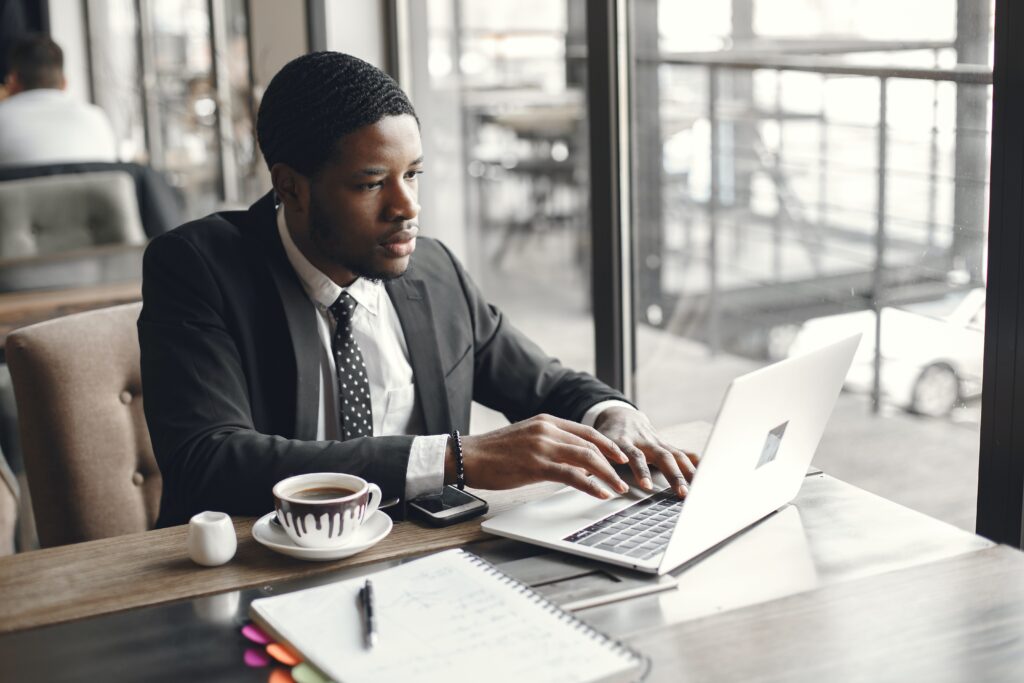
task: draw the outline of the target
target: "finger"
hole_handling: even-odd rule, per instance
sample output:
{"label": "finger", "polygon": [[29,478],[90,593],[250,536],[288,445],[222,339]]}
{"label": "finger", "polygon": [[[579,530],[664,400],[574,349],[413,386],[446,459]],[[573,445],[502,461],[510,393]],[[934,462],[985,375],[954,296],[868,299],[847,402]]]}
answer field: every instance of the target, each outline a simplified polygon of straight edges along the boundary
{"label": "finger", "polygon": [[687,482],[692,482],[694,476],[696,472],[696,467],[685,452],[659,439],[658,442],[662,448],[669,451],[674,457],[680,470],[685,475]]}
{"label": "finger", "polygon": [[629,459],[629,465],[637,481],[642,488],[646,490],[653,490],[653,482],[645,453],[633,444],[624,444],[622,449]]}
{"label": "finger", "polygon": [[609,499],[611,495],[608,491],[599,485],[596,480],[588,476],[585,470],[571,465],[549,462],[541,473],[544,478],[553,481],[559,482],[577,489],[587,494],[603,500]]}
{"label": "finger", "polygon": [[662,473],[680,497],[685,496],[688,491],[687,481],[685,476],[682,473],[675,458],[672,453],[665,449],[657,446],[652,446],[653,459],[654,463]]}
{"label": "finger", "polygon": [[551,449],[550,456],[561,462],[567,462],[580,467],[604,481],[614,490],[620,493],[625,493],[629,487],[618,475],[604,456],[594,445],[572,434],[564,433],[566,442],[550,441],[549,448]]}
{"label": "finger", "polygon": [[610,439],[595,429],[575,422],[551,416],[551,419],[556,426],[581,438],[597,446],[608,459],[619,464],[624,464],[628,462],[628,458],[619,447]]}

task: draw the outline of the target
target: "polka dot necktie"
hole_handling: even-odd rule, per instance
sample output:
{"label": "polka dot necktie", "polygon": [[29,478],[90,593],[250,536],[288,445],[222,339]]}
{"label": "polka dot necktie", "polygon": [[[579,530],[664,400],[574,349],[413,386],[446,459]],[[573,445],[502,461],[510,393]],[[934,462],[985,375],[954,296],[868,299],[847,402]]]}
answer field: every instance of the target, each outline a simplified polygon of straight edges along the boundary
{"label": "polka dot necktie", "polygon": [[358,346],[353,337],[351,320],[358,303],[344,290],[330,309],[337,323],[333,339],[333,347],[340,406],[340,426],[343,440],[373,435],[373,426],[371,402],[368,379],[363,357]]}

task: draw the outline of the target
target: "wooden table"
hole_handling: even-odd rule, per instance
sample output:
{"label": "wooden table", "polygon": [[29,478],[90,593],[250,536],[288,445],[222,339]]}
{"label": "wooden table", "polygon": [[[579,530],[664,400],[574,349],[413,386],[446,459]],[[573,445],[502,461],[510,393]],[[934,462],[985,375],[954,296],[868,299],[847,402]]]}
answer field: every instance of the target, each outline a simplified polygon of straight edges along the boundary
{"label": "wooden table", "polygon": [[1024,681],[1024,554],[1004,545],[906,569],[835,585],[778,600],[672,626],[633,633],[625,639],[649,654],[655,663],[649,681],[843,681]]}
{"label": "wooden table", "polygon": [[133,280],[128,282],[110,283],[74,288],[4,293],[0,295],[0,362],[2,359],[7,335],[15,329],[73,313],[137,301],[141,300],[141,281]]}
{"label": "wooden table", "polygon": [[[273,553],[257,543],[250,534],[254,518],[237,518],[234,522],[239,546],[233,561],[215,568],[199,568],[189,559],[186,550],[187,525],[51,548],[0,558],[0,634],[141,607],[305,577],[386,560],[392,560],[463,545],[491,538],[480,529],[479,519],[440,529],[426,528],[411,522],[397,523],[389,536],[371,549],[337,562],[304,562]],[[543,484],[505,492],[485,492],[493,514],[558,488],[555,484]],[[126,581],[133,587],[126,591]]]}
{"label": "wooden table", "polygon": [[6,336],[16,328],[77,312],[141,300],[142,262],[146,244],[110,244],[69,250],[44,255],[0,260],[0,361]]}
{"label": "wooden table", "polygon": [[[677,589],[582,610],[578,615],[599,629],[628,642],[653,658],[652,680],[808,680],[1024,680],[1024,556],[821,474],[809,475],[795,502],[697,562],[679,569]],[[221,568],[198,568],[186,558],[184,526],[0,558],[0,669],[13,680],[175,680],[266,681],[267,670],[248,669],[240,662],[245,643],[237,633],[251,598],[365,573],[368,563],[392,563],[417,554],[465,544],[496,564],[537,550],[506,540],[486,542],[477,520],[438,531],[400,522],[388,538],[366,552],[334,563],[305,563],[276,555],[257,545],[248,533],[251,520],[238,520],[239,550],[235,560]],[[515,491],[485,493],[495,512],[553,489],[550,484]]]}

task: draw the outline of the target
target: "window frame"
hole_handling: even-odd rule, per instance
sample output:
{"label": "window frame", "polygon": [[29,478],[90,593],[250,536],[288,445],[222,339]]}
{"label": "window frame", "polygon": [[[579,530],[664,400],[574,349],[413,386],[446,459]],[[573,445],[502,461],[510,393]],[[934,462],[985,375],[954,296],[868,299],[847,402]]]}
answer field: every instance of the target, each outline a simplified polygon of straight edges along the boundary
{"label": "window frame", "polygon": [[995,5],[990,205],[988,247],[988,266],[976,531],[991,540],[1021,548],[1024,536],[1024,420],[1017,419],[1024,406],[1024,298],[1020,293],[1024,282],[1024,242],[1021,238],[1021,228],[1024,223],[1024,124],[1024,43],[1012,38],[1024,30],[1024,6],[1013,0],[996,0]]}

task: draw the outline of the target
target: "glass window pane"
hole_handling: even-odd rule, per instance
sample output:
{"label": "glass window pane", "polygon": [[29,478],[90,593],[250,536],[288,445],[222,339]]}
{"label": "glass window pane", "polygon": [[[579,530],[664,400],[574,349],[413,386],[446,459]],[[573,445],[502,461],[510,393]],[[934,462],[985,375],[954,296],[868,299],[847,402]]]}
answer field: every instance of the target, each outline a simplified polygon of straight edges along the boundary
{"label": "glass window pane", "polygon": [[943,0],[713,0],[709,2],[638,0],[630,3],[633,61],[636,210],[637,399],[660,428],[695,419],[712,421],[726,386],[737,375],[858,331],[865,337],[814,462],[827,473],[967,529],[974,529],[978,457],[990,128],[992,3]]}
{"label": "glass window pane", "polygon": [[144,162],[147,158],[144,120],[139,71],[138,36],[138,20],[134,0],[87,0],[90,58],[94,88],[93,96],[96,104],[106,111],[118,141],[118,156],[120,160]]}
{"label": "glass window pane", "polygon": [[158,2],[143,0],[146,10],[143,14],[143,42],[151,45],[152,88],[148,92],[153,101],[150,111],[159,114],[149,125],[157,129],[151,139],[158,148],[150,150],[156,165],[170,175],[173,182],[183,190],[189,215],[202,215],[216,209],[221,183],[217,128],[217,103],[213,70],[208,6],[205,0],[165,0]]}
{"label": "glass window pane", "polygon": [[[581,2],[431,0],[406,2],[410,27],[411,96],[421,121],[427,172],[421,182],[421,221],[426,234],[444,240],[458,255],[488,298],[502,309],[511,321],[550,353],[575,369],[594,371],[593,323],[590,310],[587,141],[585,103],[585,62],[571,49],[585,41],[584,6]],[[504,421],[488,411],[474,411],[475,431]]]}
{"label": "glass window pane", "polygon": [[185,198],[187,216],[199,215],[227,206],[247,206],[264,192],[270,181],[256,144],[254,125],[256,105],[250,70],[247,3],[243,0],[167,0],[162,2],[126,0],[88,0],[91,59],[96,103],[109,114],[119,141],[119,159],[151,165],[164,172]]}

